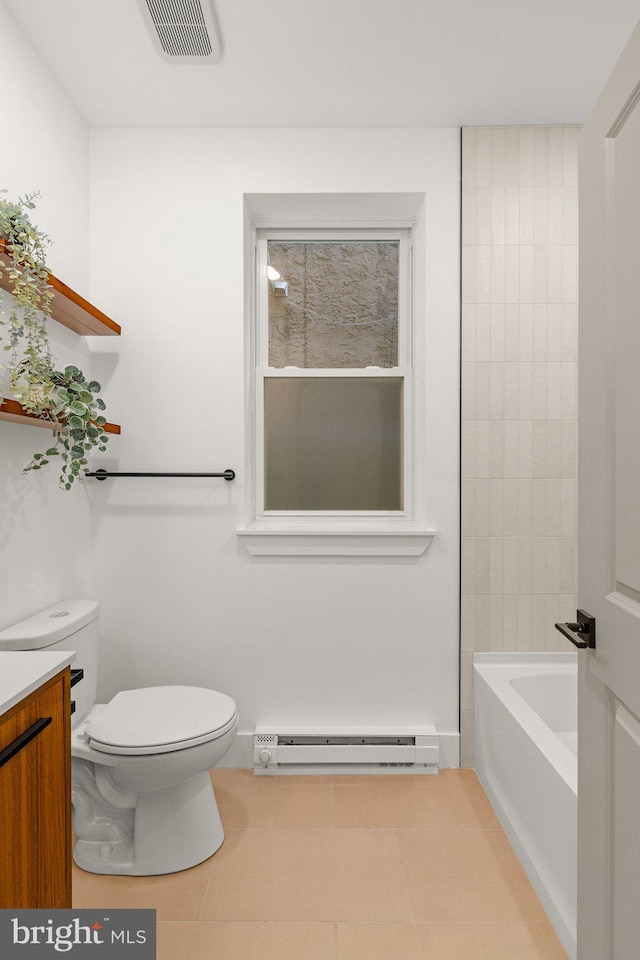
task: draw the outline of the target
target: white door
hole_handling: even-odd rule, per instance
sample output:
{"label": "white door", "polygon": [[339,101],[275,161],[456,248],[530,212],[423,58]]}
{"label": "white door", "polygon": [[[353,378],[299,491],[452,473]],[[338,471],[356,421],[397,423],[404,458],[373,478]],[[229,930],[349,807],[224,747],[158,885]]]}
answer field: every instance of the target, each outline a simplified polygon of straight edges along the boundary
{"label": "white door", "polygon": [[640,960],[640,25],[636,29],[581,135],[580,180],[579,529],[579,606],[596,619],[596,648],[579,653],[579,813],[578,960]]}

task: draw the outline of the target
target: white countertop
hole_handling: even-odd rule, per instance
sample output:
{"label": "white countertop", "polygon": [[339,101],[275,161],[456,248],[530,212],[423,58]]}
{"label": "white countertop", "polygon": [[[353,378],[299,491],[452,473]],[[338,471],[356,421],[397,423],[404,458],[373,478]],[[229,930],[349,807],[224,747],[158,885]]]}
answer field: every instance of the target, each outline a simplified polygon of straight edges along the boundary
{"label": "white countertop", "polygon": [[76,653],[72,651],[61,651],[32,650],[28,651],[0,651],[0,716],[61,671],[75,660]]}

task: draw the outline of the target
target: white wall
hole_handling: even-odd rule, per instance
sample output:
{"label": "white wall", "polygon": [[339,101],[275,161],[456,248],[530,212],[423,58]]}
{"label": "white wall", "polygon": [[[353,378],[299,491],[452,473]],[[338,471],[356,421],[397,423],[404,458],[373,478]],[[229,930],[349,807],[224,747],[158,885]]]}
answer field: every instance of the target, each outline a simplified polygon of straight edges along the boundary
{"label": "white wall", "polygon": [[[109,338],[91,345],[53,323],[53,348],[59,363],[77,362],[103,382],[110,420],[123,423],[123,437],[112,439],[104,461],[127,469],[238,470],[237,481],[116,481],[59,491],[55,469],[22,477],[21,466],[50,440],[47,432],[0,421],[0,628],[65,596],[95,596],[103,603],[103,694],[137,684],[181,682],[216,686],[237,698],[244,732],[259,721],[432,722],[445,733],[457,730],[458,609],[458,131],[93,131],[91,149],[91,235],[89,231],[89,137],[86,127],[0,3],[0,32],[3,38],[2,184],[12,197],[37,188],[43,194],[33,218],[56,241],[49,258],[51,270],[124,325],[122,342]],[[421,560],[251,559],[234,534],[243,521],[244,465],[243,193],[300,192],[424,192],[427,212],[426,337],[431,346],[426,372],[427,430],[431,461],[424,513],[439,535]]]}
{"label": "white wall", "polygon": [[[79,292],[88,296],[88,204],[89,198],[88,131],[5,8],[0,4],[2,103],[0,119],[0,187],[7,188],[9,200],[38,189],[42,196],[31,218],[55,241],[49,257],[50,270]],[[90,589],[88,556],[91,530],[87,492],[79,489],[67,493],[58,489],[56,469],[23,476],[21,470],[35,452],[50,446],[50,433],[40,429],[0,421],[0,629],[65,596],[86,594]],[[73,361],[86,370],[90,359],[86,342],[55,323],[51,325],[52,347],[59,366]]]}
{"label": "white wall", "polygon": [[[123,425],[122,438],[113,440],[103,462],[124,470],[237,470],[237,481],[116,479],[91,487],[95,540],[94,565],[97,595],[103,605],[103,695],[137,684],[176,682],[212,685],[237,699],[243,732],[251,731],[256,722],[431,722],[448,733],[458,729],[458,316],[459,131],[317,130],[93,130],[91,140],[91,290],[96,301],[124,327],[120,344],[100,342],[94,374],[105,383],[110,417]],[[234,535],[244,519],[244,368],[243,193],[420,191],[426,198],[426,316],[419,316],[428,344],[426,403],[430,466],[425,513],[439,535],[421,560],[251,558]]]}

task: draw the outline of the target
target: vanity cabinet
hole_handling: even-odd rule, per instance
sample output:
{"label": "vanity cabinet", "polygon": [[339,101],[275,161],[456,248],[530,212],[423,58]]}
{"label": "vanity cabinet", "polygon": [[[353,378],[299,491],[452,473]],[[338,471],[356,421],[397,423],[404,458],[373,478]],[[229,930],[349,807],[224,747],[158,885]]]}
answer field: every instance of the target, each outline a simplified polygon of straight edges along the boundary
{"label": "vanity cabinet", "polygon": [[68,666],[0,716],[0,908],[71,908],[71,774],[70,737],[70,671]]}

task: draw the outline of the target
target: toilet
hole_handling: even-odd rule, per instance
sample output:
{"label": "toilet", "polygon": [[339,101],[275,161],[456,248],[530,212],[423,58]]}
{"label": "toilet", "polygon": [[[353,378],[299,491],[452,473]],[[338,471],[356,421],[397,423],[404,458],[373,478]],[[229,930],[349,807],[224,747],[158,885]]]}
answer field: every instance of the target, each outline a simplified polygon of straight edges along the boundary
{"label": "toilet", "polygon": [[99,604],[93,601],[64,601],[0,632],[0,650],[75,650],[77,655],[72,667],[72,726],[71,737],[73,826],[77,838],[72,856],[80,868],[93,873],[138,876],[167,874],[187,869],[209,858],[222,845],[224,833],[208,771],[225,756],[236,736],[238,717],[234,700],[223,693],[200,687],[175,685],[123,690],[105,705],[96,703],[98,664],[98,630]]}

